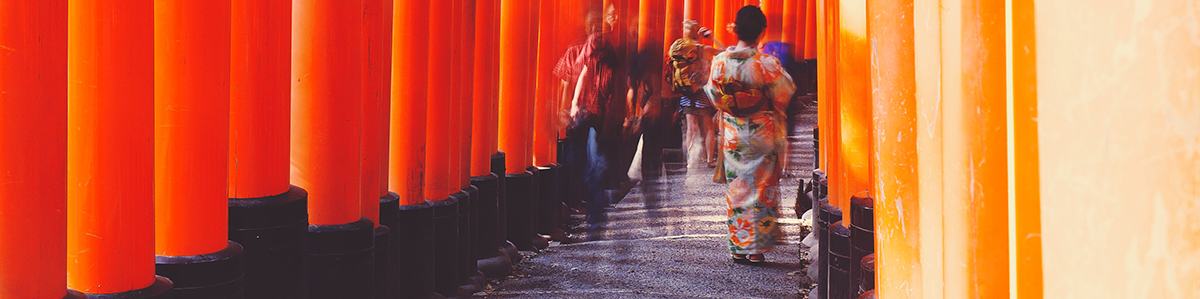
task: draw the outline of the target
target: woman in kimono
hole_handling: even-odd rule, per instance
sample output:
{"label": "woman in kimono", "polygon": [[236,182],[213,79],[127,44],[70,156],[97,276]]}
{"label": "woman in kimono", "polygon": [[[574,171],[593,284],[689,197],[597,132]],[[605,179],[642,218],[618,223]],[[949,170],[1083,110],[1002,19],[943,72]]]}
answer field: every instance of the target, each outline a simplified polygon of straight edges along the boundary
{"label": "woman in kimono", "polygon": [[729,236],[727,242],[733,259],[756,263],[765,261],[763,254],[773,249],[782,233],[776,222],[780,197],[779,180],[783,166],[779,163],[785,143],[785,109],[795,89],[793,81],[776,58],[759,52],[757,44],[767,24],[764,14],[757,6],[745,6],[738,11],[733,28],[739,40],[737,45],[716,56],[712,62],[709,80],[705,87],[705,91],[718,111],[723,139],[720,149],[723,156],[723,175],[728,183],[727,193]]}

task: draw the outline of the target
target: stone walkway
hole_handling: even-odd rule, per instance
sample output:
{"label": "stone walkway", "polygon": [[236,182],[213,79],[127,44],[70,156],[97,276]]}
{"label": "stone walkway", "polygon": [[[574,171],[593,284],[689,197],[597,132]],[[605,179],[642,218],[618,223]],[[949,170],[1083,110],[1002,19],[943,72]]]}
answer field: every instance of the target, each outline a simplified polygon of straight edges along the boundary
{"label": "stone walkway", "polygon": [[[802,226],[793,208],[801,178],[809,178],[812,167],[811,129],[816,122],[816,107],[807,107],[798,117],[798,122],[789,139],[791,160],[781,186],[784,195],[779,223],[786,235],[785,242],[766,255],[767,263],[755,265],[733,263],[724,244],[727,232],[724,196],[725,186],[711,182],[712,169],[702,166],[669,170],[658,188],[660,196],[647,196],[644,184],[635,187],[623,200],[608,209],[608,225],[589,236],[582,236],[590,241],[569,244],[554,243],[541,253],[523,252],[527,257],[516,266],[512,277],[493,282],[491,290],[475,297],[494,298],[804,298],[814,283],[803,274],[807,262],[798,257],[801,239],[808,229]],[[576,224],[573,231],[583,231],[583,224]]]}

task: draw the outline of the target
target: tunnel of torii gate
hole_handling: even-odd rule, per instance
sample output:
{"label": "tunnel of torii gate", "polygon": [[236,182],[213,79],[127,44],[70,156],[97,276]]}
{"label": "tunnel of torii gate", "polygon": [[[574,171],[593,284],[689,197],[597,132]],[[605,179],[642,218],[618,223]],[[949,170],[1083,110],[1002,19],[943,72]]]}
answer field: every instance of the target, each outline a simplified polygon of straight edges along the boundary
{"label": "tunnel of torii gate", "polygon": [[[763,41],[781,41],[812,80],[798,95],[817,99],[816,169],[804,179],[814,224],[821,238],[820,298],[1034,298],[1097,297],[1200,298],[1200,86],[1199,9],[1194,1],[1105,3],[1077,0],[604,0],[577,1],[499,0],[407,1],[378,0],[210,1],[120,0],[0,0],[0,298],[402,298],[465,297],[482,290],[486,277],[504,277],[525,250],[541,250],[560,226],[566,176],[558,162],[562,115],[571,105],[553,71],[560,52],[586,36],[581,16],[603,9],[624,16],[613,25],[625,53],[641,53],[659,73],[669,43],[681,37],[682,20],[699,20],[725,46],[736,38],[724,29],[743,5],[760,5],[769,20]],[[668,96],[664,91],[614,107],[634,117]]]}

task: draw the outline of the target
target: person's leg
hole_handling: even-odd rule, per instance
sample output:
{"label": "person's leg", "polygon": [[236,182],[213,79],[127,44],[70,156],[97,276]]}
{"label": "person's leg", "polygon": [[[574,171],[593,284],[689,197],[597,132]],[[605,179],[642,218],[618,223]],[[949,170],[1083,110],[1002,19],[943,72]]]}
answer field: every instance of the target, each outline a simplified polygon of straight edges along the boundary
{"label": "person's leg", "polygon": [[[693,161],[693,156],[697,156],[701,153],[696,146],[699,143],[697,138],[699,137],[701,131],[698,116],[690,113],[685,115],[686,119],[686,129],[684,149],[687,155],[686,159],[689,164]],[[707,161],[707,158],[703,160]]]}
{"label": "person's leg", "polygon": [[703,123],[703,127],[705,154],[705,160],[711,167],[716,159],[714,153],[717,152],[716,147],[715,135],[716,130],[712,115],[707,115],[709,116],[700,117],[701,122]]}
{"label": "person's leg", "polygon": [[605,171],[607,162],[604,154],[602,154],[597,141],[598,135],[594,128],[589,128],[584,150],[586,151],[586,161],[584,175],[584,182],[585,196],[589,199],[588,208],[588,222],[591,224],[598,224],[602,223],[606,220],[604,210],[608,203],[608,199],[604,195],[604,189],[602,185],[603,175]]}

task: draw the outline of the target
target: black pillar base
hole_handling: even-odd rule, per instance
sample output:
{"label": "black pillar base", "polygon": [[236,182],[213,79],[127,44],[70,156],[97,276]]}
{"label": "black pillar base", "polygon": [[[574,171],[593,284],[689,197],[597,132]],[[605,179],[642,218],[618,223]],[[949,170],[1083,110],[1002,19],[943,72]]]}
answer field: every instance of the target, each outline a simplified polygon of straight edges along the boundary
{"label": "black pillar base", "polygon": [[839,221],[830,225],[829,229],[830,243],[828,288],[829,286],[829,299],[844,299],[857,298],[856,287],[852,288],[852,283],[851,268],[860,266],[851,260],[850,230],[841,223],[843,222]]}
{"label": "black pillar base", "polygon": [[829,228],[832,223],[841,221],[842,215],[840,209],[828,204],[828,198],[822,198],[817,202],[820,206],[818,216],[816,220],[818,232],[819,247],[818,260],[818,289],[820,298],[829,298],[829,279],[830,241]]}
{"label": "black pillar base", "polygon": [[[385,226],[389,228],[389,232],[387,256],[391,280],[389,292],[394,295],[386,297],[384,293],[377,292],[377,298],[395,298],[400,292],[400,283],[398,283],[398,277],[400,277],[400,247],[399,236],[400,234],[398,230],[400,221],[399,212],[399,195],[394,192],[389,192],[379,199],[380,213],[380,225]],[[377,250],[376,259],[382,258]],[[377,239],[376,246],[380,246]]]}
{"label": "black pillar base", "polygon": [[562,237],[565,237],[565,233],[561,228],[560,215],[562,203],[561,187],[564,181],[562,173],[562,165],[554,163],[546,167],[539,167],[542,181],[539,184],[540,193],[539,200],[539,221],[538,234],[551,236],[551,239],[562,241]]}
{"label": "black pillar base", "polygon": [[392,257],[393,248],[390,243],[393,236],[388,227],[384,225],[380,225],[374,229],[374,243],[375,273],[375,296],[378,298],[394,298],[397,294]]}
{"label": "black pillar base", "polygon": [[542,237],[538,232],[543,211],[541,211],[541,199],[544,195],[542,186],[548,184],[545,180],[549,177],[542,171],[542,167],[533,166],[526,169],[533,174],[532,181],[533,181],[528,203],[526,205],[528,219],[526,221],[528,226],[527,230],[531,233],[530,238],[530,242],[534,249],[533,251],[539,251],[547,248],[549,244],[547,239]]}
{"label": "black pillar base", "polygon": [[401,250],[397,265],[400,271],[399,281],[401,298],[413,298],[426,299],[434,296],[434,265],[433,261],[434,251],[434,227],[434,210],[432,204],[427,202],[413,205],[402,205],[398,207],[398,226],[393,230],[398,236],[398,241],[395,245]]}
{"label": "black pillar base", "polygon": [[309,225],[308,237],[309,277],[309,290],[311,298],[373,298],[375,290],[374,247],[375,234],[374,223],[363,216],[358,221],[336,225]]}
{"label": "black pillar base", "polygon": [[478,218],[477,231],[472,233],[477,236],[474,240],[473,246],[477,249],[476,259],[488,258],[494,256],[494,249],[499,248],[501,239],[499,228],[499,210],[497,189],[498,177],[494,174],[489,174],[485,176],[471,177],[471,183],[478,191],[476,198],[477,213],[473,218]]}
{"label": "black pillar base", "polygon": [[308,230],[307,195],[306,190],[292,185],[287,192],[273,196],[254,198],[229,198],[229,239],[242,245],[244,251],[245,293],[247,298],[264,298],[275,297],[298,298],[307,297],[305,263],[307,258],[306,245],[306,235]]}
{"label": "black pillar base", "polygon": [[508,203],[506,164],[505,166],[505,152],[499,151],[491,156],[491,173],[497,175],[497,183],[496,187],[497,193],[497,218],[498,238],[497,243],[499,247],[504,247],[507,239],[507,226],[508,222],[507,217],[508,211],[507,207]]}
{"label": "black pillar base", "polygon": [[245,298],[243,275],[243,247],[236,242],[228,241],[226,248],[209,254],[181,256],[155,256],[155,266],[156,274],[170,279],[173,283],[173,298]]}
{"label": "black pillar base", "polygon": [[497,249],[490,257],[481,258],[476,261],[478,270],[487,277],[499,279],[505,277],[511,273],[513,263],[508,254],[502,250]]}
{"label": "black pillar base", "polygon": [[459,204],[459,244],[460,248],[458,261],[461,280],[460,283],[460,289],[467,291],[471,294],[482,290],[482,287],[471,277],[478,273],[477,269],[476,259],[477,254],[474,242],[477,237],[477,211],[478,189],[473,186],[469,186],[461,191],[465,194]]}
{"label": "black pillar base", "polygon": [[521,262],[523,260],[523,256],[519,252],[516,246],[510,241],[506,240],[504,244],[499,249],[506,254],[509,258],[512,264],[516,264]]}
{"label": "black pillar base", "polygon": [[433,246],[435,251],[433,255],[434,265],[434,287],[436,292],[447,297],[454,297],[461,280],[459,265],[459,252],[460,248],[458,242],[458,210],[460,199],[466,195],[463,191],[451,195],[450,198],[432,203],[434,212],[434,241]]}
{"label": "black pillar base", "polygon": [[67,294],[62,298],[65,299],[84,299],[88,297],[84,294],[84,293],[69,289],[67,289]]}
{"label": "black pillar base", "polygon": [[874,253],[873,199],[868,196],[864,192],[851,197],[851,223],[849,228],[850,232],[851,252],[850,258],[853,265],[850,270],[852,289],[856,291],[852,294],[856,296],[870,289],[858,290],[859,281],[863,280],[865,274],[858,265],[866,256]]}
{"label": "black pillar base", "polygon": [[858,289],[860,294],[870,291],[875,289],[875,254],[873,253],[863,257],[860,263],[860,275],[858,283]]}
{"label": "black pillar base", "polygon": [[536,198],[535,193],[535,187],[534,173],[527,170],[517,174],[506,174],[507,210],[507,238],[520,251],[536,251],[532,243],[534,231],[530,221],[535,214],[531,214],[531,209],[536,206],[532,204]]}
{"label": "black pillar base", "polygon": [[[156,276],[154,281],[150,286],[141,289],[118,293],[100,294],[83,294],[86,298],[93,299],[164,299],[173,298],[173,282],[169,279],[162,276]],[[68,298],[74,294],[68,292]]]}

